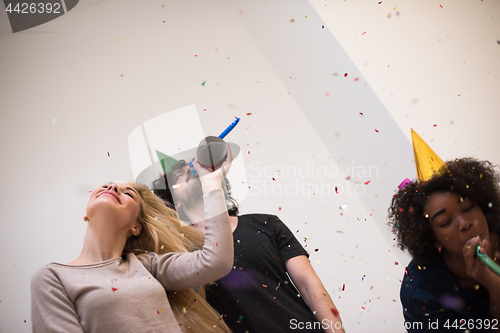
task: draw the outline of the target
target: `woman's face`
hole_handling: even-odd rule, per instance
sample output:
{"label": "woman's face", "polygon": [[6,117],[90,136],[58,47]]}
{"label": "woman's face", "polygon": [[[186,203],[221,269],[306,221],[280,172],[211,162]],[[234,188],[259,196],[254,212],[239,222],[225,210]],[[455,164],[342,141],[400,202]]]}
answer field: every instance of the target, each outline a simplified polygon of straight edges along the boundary
{"label": "woman's face", "polygon": [[481,209],[476,203],[453,192],[433,192],[427,200],[424,206],[424,213],[428,219],[438,243],[436,246],[444,248],[449,254],[463,258],[463,247],[468,240],[478,235],[481,240],[485,239],[489,241],[489,231],[486,219]]}
{"label": "woman's face", "polygon": [[141,198],[138,192],[129,183],[108,183],[94,190],[92,193],[87,206],[87,215],[91,221],[93,216],[97,214],[103,215],[106,219],[114,223],[117,227],[126,229],[138,223],[138,216],[141,208]]}

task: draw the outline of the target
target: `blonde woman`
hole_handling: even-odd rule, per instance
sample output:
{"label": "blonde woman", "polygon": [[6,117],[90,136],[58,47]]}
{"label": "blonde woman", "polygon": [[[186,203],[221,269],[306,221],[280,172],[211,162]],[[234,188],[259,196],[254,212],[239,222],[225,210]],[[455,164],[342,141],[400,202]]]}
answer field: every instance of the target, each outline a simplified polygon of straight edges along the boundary
{"label": "blonde woman", "polygon": [[134,183],[109,183],[93,191],[88,202],[85,219],[89,223],[80,257],[68,264],[51,263],[37,271],[31,280],[33,332],[230,332],[224,322],[205,300],[202,285],[215,281],[231,271],[233,260],[233,244],[230,224],[221,183],[229,168],[230,162],[211,174],[195,162],[194,166],[202,180],[207,222],[203,246],[203,234],[191,227],[181,228],[176,212],[169,208],[145,186]]}

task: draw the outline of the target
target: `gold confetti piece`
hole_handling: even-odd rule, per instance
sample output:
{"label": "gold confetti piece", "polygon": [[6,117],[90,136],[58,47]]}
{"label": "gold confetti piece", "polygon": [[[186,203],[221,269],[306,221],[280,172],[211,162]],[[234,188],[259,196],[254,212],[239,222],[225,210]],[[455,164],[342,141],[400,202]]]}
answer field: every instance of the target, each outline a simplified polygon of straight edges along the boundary
{"label": "gold confetti piece", "polygon": [[397,7],[394,7],[393,10],[396,10]]}
{"label": "gold confetti piece", "polygon": [[187,310],[184,306],[183,311],[184,314],[187,313]]}
{"label": "gold confetti piece", "polygon": [[307,16],[304,17],[307,18]]}
{"label": "gold confetti piece", "polygon": [[418,269],[421,270],[421,268],[422,267],[418,266]]}
{"label": "gold confetti piece", "polygon": [[160,312],[163,312],[165,310],[162,308],[160,308]]}
{"label": "gold confetti piece", "polygon": [[375,286],[371,286],[370,290],[372,290],[374,287]]}
{"label": "gold confetti piece", "polygon": [[118,36],[115,42],[115,44],[118,42],[119,38]]}

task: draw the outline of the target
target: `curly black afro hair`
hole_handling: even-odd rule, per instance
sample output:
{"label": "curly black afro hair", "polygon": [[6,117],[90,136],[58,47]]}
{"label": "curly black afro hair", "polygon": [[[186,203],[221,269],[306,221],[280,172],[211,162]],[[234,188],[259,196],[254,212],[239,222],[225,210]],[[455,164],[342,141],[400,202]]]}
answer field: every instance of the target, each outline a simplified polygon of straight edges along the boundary
{"label": "curly black afro hair", "polygon": [[481,161],[471,158],[462,158],[447,162],[439,172],[429,180],[424,182],[416,180],[404,188],[400,190],[393,196],[389,212],[389,226],[397,237],[398,247],[402,250],[407,250],[418,263],[424,264],[434,261],[439,253],[435,246],[436,239],[423,209],[426,201],[433,192],[442,191],[452,192],[468,198],[475,202],[482,210],[486,218],[490,231],[498,228],[500,221],[500,201],[499,174],[491,163],[487,161]]}

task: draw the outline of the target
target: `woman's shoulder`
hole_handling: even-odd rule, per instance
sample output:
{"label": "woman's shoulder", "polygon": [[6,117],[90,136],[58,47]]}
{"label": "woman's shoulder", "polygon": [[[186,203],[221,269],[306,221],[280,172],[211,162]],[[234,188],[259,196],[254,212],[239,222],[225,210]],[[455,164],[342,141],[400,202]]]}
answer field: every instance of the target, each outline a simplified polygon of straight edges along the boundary
{"label": "woman's shoulder", "polygon": [[460,281],[447,267],[442,257],[438,257],[435,261],[425,264],[419,263],[413,259],[405,269],[405,274],[402,282],[400,294],[401,300],[404,306],[409,307],[415,301],[421,301],[426,303],[439,302],[439,298],[442,294],[447,293],[453,294],[460,285]]}

